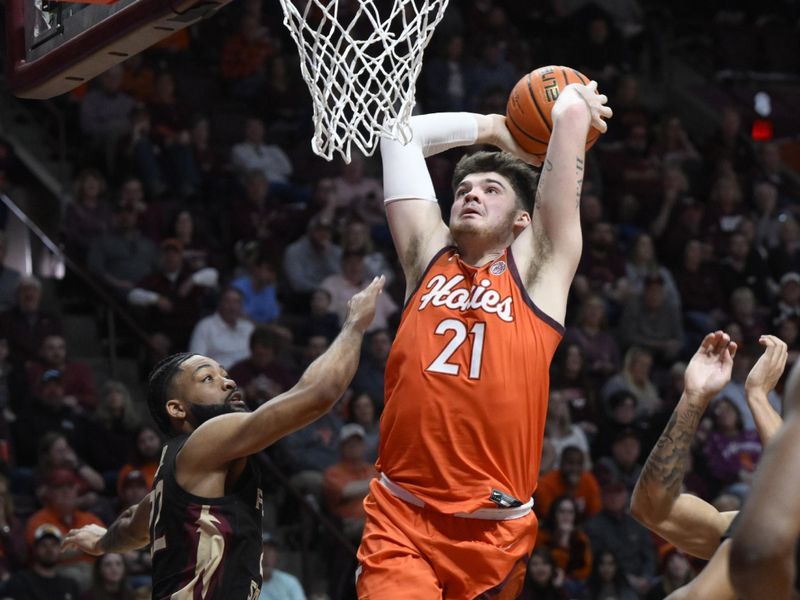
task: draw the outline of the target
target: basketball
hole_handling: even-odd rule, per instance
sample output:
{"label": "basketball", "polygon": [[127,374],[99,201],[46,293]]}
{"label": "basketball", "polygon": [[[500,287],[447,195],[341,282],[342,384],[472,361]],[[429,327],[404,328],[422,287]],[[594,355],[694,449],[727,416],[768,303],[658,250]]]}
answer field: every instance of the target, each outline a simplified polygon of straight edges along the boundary
{"label": "basketball", "polygon": [[[512,90],[507,103],[506,125],[515,139],[524,150],[544,159],[552,130],[551,111],[560,91],[568,84],[577,83],[587,84],[590,80],[577,70],[562,66],[547,66],[536,69],[519,80]],[[590,149],[601,133],[592,126],[587,137],[586,150]]]}

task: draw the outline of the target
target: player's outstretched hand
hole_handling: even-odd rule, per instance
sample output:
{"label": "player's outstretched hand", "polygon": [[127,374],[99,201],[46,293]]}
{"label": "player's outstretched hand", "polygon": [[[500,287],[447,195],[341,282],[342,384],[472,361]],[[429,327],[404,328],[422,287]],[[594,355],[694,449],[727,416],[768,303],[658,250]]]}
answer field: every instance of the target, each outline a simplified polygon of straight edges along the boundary
{"label": "player's outstretched hand", "polygon": [[74,548],[82,551],[87,554],[98,556],[103,554],[103,551],[99,549],[98,545],[100,540],[106,533],[107,529],[95,524],[91,524],[80,528],[70,530],[65,536],[61,545],[61,551],[64,552]]}
{"label": "player's outstretched hand", "polygon": [[488,142],[502,150],[510,153],[529,164],[538,167],[542,165],[543,159],[527,152],[519,145],[510,132],[506,125],[506,116],[498,114],[485,115],[491,121],[491,140]]}
{"label": "player's outstretched hand", "polygon": [[607,124],[604,120],[612,117],[613,111],[607,104],[608,99],[606,95],[597,93],[597,81],[591,81],[587,84],[570,84],[561,91],[552,110],[553,123],[570,107],[576,104],[584,104],[588,107],[591,118],[591,125],[602,133],[607,132]]}
{"label": "player's outstretched hand", "polygon": [[375,314],[377,299],[383,288],[386,278],[382,275],[374,278],[370,284],[363,290],[354,295],[348,302],[348,306],[346,322],[351,324],[363,333],[373,321]]}
{"label": "player's outstretched hand", "polygon": [[777,337],[770,335],[762,335],[759,339],[759,343],[766,349],[750,371],[745,383],[745,389],[748,395],[756,393],[766,395],[774,389],[784,370],[788,355],[787,344]]}
{"label": "player's outstretched hand", "polygon": [[685,394],[706,402],[719,393],[724,386],[730,381],[733,362],[737,347],[736,343],[731,341],[729,335],[721,331],[716,331],[705,336],[700,346],[688,364],[684,376]]}

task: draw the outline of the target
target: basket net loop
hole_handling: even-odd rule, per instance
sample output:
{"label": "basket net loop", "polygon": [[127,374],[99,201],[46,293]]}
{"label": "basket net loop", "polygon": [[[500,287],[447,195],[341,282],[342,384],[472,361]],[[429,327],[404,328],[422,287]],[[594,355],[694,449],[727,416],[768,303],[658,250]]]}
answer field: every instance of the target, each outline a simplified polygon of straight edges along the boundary
{"label": "basket net loop", "polygon": [[373,154],[381,136],[387,136],[405,143],[411,141],[409,122],[415,102],[415,86],[422,64],[423,52],[446,9],[449,0],[280,0],[284,13],[284,23],[298,47],[302,74],[308,86],[313,102],[315,132],[312,141],[313,152],[328,160],[332,160],[334,152],[339,152],[349,164],[353,145],[365,155]]}

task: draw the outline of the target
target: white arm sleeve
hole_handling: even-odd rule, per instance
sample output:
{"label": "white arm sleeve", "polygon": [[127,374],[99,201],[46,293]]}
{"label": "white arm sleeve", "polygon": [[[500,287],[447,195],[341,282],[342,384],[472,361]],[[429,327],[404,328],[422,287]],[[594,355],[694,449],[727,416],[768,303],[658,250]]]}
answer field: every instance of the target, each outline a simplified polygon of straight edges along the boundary
{"label": "white arm sleeve", "polygon": [[383,168],[385,203],[406,199],[420,199],[437,202],[432,181],[425,162],[425,158],[455,147],[474,144],[478,134],[478,123],[475,115],[471,113],[436,113],[427,115],[415,116],[409,120],[413,133],[412,140],[405,146],[398,141],[385,138],[381,138],[381,151]]}

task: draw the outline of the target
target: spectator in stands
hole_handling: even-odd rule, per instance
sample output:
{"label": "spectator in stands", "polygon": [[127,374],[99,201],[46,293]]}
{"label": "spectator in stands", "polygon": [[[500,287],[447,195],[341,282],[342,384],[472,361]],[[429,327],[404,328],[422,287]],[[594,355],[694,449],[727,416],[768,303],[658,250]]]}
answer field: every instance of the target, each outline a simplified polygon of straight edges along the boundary
{"label": "spectator in stands", "polygon": [[378,407],[378,413],[382,412],[384,404],[384,374],[392,342],[392,338],[387,330],[377,330],[370,335],[366,351],[360,362],[353,381],[353,388],[367,393],[375,400]]}
{"label": "spectator in stands", "polygon": [[134,593],[126,579],[127,573],[123,555],[118,553],[107,553],[98,557],[94,565],[91,586],[87,592],[82,596],[82,600],[106,600],[112,598],[116,600],[135,600]]}
{"label": "spectator in stands", "polygon": [[0,337],[7,339],[9,344],[10,360],[14,363],[22,365],[30,361],[36,361],[43,339],[49,335],[61,334],[61,320],[55,315],[41,310],[41,281],[34,276],[22,276],[19,281],[16,292],[16,303],[12,308],[0,314]]}
{"label": "spectator in stands", "polygon": [[364,158],[358,153],[354,153],[349,164],[342,162],[340,175],[333,180],[333,205],[337,217],[356,218],[364,222],[371,228],[385,226],[385,216],[383,191],[381,183],[373,177],[366,176],[364,172]]}
{"label": "spectator in stands", "polygon": [[717,328],[724,317],[723,308],[726,302],[721,288],[719,271],[715,261],[708,260],[704,255],[704,246],[698,239],[688,241],[683,252],[683,262],[675,271],[675,278],[679,294],[682,300],[684,321],[689,329],[697,335],[702,335]]}
{"label": "spectator in stands", "polygon": [[602,511],[585,523],[584,530],[591,539],[596,568],[602,568],[606,559],[602,553],[611,552],[617,559],[619,567],[626,573],[627,582],[638,594],[643,595],[648,592],[655,574],[655,553],[650,533],[627,512],[629,497],[628,489],[622,481],[611,481],[602,489]]}
{"label": "spectator in stands", "polygon": [[235,97],[243,99],[252,99],[258,95],[266,80],[266,68],[267,60],[274,52],[268,29],[263,26],[259,20],[251,15],[246,14],[241,17],[239,31],[225,41],[222,51],[220,69],[221,78],[229,83],[231,94]]}
{"label": "spectator in stands", "polygon": [[777,245],[771,249],[769,255],[769,265],[772,278],[777,282],[785,273],[800,271],[800,227],[795,217],[783,213],[779,219],[778,235],[775,239]]}
{"label": "spectator in stands", "polygon": [[30,466],[35,463],[37,456],[37,441],[48,432],[61,432],[72,445],[76,445],[86,430],[86,420],[76,409],[76,405],[69,405],[66,400],[60,371],[48,370],[42,374],[39,394],[31,404],[22,408],[19,412],[17,426],[13,429],[16,457],[19,465]]}
{"label": "spectator in stands", "polygon": [[92,143],[101,148],[106,148],[127,131],[129,115],[136,102],[127,94],[121,91],[123,72],[121,65],[114,65],[97,78],[100,85],[89,91],[83,99],[80,108],[80,124],[82,133],[90,139]]}
{"label": "spectator in stands", "polygon": [[709,473],[722,488],[740,482],[749,483],[761,454],[762,448],[757,431],[744,429],[740,410],[731,400],[723,396],[714,402],[712,417],[712,426],[703,448],[703,453]]}
{"label": "spectator in stands", "polygon": [[118,141],[115,153],[115,165],[125,165],[144,185],[150,197],[159,197],[167,188],[161,157],[162,152],[157,143],[152,128],[150,113],[146,108],[138,106],[130,112],[128,131]]}
{"label": "spectator in stands", "polygon": [[272,191],[277,184],[271,184],[260,170],[252,170],[247,173],[244,179],[245,193],[243,199],[234,203],[234,207],[229,216],[231,220],[231,237],[236,240],[256,240],[279,247],[283,247],[284,243],[293,238],[295,233],[297,216],[294,211],[287,209],[285,205],[280,204],[276,196]]}
{"label": "spectator in stands", "polygon": [[32,600],[36,598],[51,600],[77,600],[80,595],[79,584],[71,577],[65,576],[59,573],[58,568],[63,559],[60,549],[62,534],[58,527],[48,523],[43,523],[32,532],[31,561],[29,568],[12,574],[9,580],[0,585],[0,596],[9,600]]}
{"label": "spectator in stands", "polygon": [[599,294],[607,300],[619,302],[623,299],[626,293],[627,285],[625,278],[625,261],[617,246],[616,234],[612,225],[605,221],[600,221],[588,232],[586,248],[583,253],[577,272],[578,276],[574,284],[577,292],[581,298],[591,292]]}
{"label": "spectator in stands", "polygon": [[341,240],[341,246],[344,253],[362,253],[364,258],[365,275],[368,280],[381,275],[385,277],[387,286],[394,280],[394,272],[382,252],[374,250],[369,228],[363,221],[357,219],[347,222]]}
{"label": "spectator in stands", "polygon": [[66,205],[62,229],[66,244],[66,249],[71,258],[81,263],[85,262],[90,244],[95,239],[99,237],[109,229],[111,222],[111,213],[106,196],[107,188],[105,178],[99,170],[92,168],[82,170],[77,176],[74,187],[74,198]]}
{"label": "spectator in stands", "polygon": [[694,578],[695,574],[686,554],[670,544],[666,544],[659,550],[661,575],[656,581],[647,595],[645,600],[662,600],[678,589],[686,585]]}
{"label": "spectator in stands", "polygon": [[314,291],[325,278],[340,271],[342,251],[340,247],[331,241],[333,231],[331,221],[319,215],[315,215],[308,223],[307,233],[286,248],[283,259],[283,270],[292,291],[300,295],[306,295]]}
{"label": "spectator in stands", "polygon": [[146,482],[148,490],[152,488],[153,480],[159,464],[162,442],[159,432],[150,425],[142,425],[135,435],[130,461],[119,470],[116,489],[120,493],[128,475],[133,471],[137,471],[141,473]]}
{"label": "spectator in stands", "polygon": [[556,454],[556,461],[560,460],[563,450],[572,446],[578,447],[587,458],[590,452],[588,439],[583,429],[578,425],[574,424],[571,415],[569,400],[563,391],[551,388],[547,410],[546,435],[552,444]]}
{"label": "spectator in stands", "polygon": [[[28,384],[27,374],[22,366],[11,363],[9,359],[9,345],[7,339],[0,337],[0,439],[8,440],[8,433],[6,425],[15,421],[17,413],[28,409],[31,396]],[[0,458],[0,463],[4,459]]]}
{"label": "spectator in stands", "polygon": [[800,317],[800,273],[794,272],[787,272],[780,278],[780,289],[776,305],[773,309],[772,319],[772,323],[776,326],[786,319],[796,319]]}
{"label": "spectator in stands", "polygon": [[154,93],[155,87],[155,71],[143,53],[138,53],[132,55],[122,63],[123,73],[123,80],[121,86],[122,91],[129,94],[139,102],[144,103],[148,102]]}
{"label": "spectator in stands", "polygon": [[570,597],[562,588],[560,575],[552,555],[546,547],[537,547],[533,551],[528,562],[524,586],[517,600],[566,600]]}
{"label": "spectator in stands", "polygon": [[614,335],[608,329],[608,323],[606,303],[600,295],[593,294],[583,299],[574,327],[568,326],[563,344],[575,344],[581,349],[588,373],[595,385],[605,380],[619,370],[621,360],[619,347]]}
{"label": "spectator in stands", "polygon": [[206,267],[214,267],[219,268],[220,264],[219,257],[220,253],[212,238],[202,225],[202,220],[197,220],[190,210],[182,209],[176,214],[169,232],[169,237],[179,240],[183,247],[183,259],[187,267],[191,272],[198,271]]}
{"label": "spectator in stands", "polygon": [[779,209],[792,206],[792,199],[797,197],[800,191],[790,176],[784,173],[785,166],[781,157],[780,148],[776,141],[761,143],[758,153],[756,180],[769,182],[777,187],[779,195]]}
{"label": "spectator in stands", "polygon": [[664,165],[675,165],[685,169],[695,170],[702,162],[702,157],[688,135],[679,117],[675,115],[668,115],[661,123],[657,148],[658,153]]}
{"label": "spectator in stands", "polygon": [[758,247],[765,248],[771,251],[777,245],[780,238],[781,222],[788,217],[785,213],[778,213],[778,195],[777,188],[769,182],[758,182],[753,187],[753,197],[752,204],[754,208],[752,215],[756,222],[756,237],[755,242]]}
{"label": "spectator in stands", "polygon": [[651,372],[653,364],[653,356],[649,350],[633,345],[625,354],[622,371],[608,380],[604,386],[601,395],[606,404],[611,396],[617,391],[626,390],[630,392],[637,398],[637,413],[639,417],[649,418],[659,410],[661,402],[657,389],[651,379]]}
{"label": "spectator in stands", "polygon": [[601,486],[610,481],[620,481],[627,486],[629,493],[632,493],[641,472],[642,466],[639,461],[641,453],[641,440],[639,432],[636,428],[631,427],[618,430],[615,435],[612,443],[610,456],[604,456],[598,460],[594,470],[594,474]]}
{"label": "spectator in stands", "polygon": [[470,84],[467,89],[467,103],[471,109],[476,109],[481,98],[494,89],[511,90],[519,79],[520,73],[508,59],[505,50],[507,46],[498,40],[485,40],[479,51],[479,56],[470,73]]}
{"label": "spectator in stands", "polygon": [[[131,586],[135,588],[152,585],[152,559],[149,547],[123,553],[125,567]],[[130,470],[120,483],[119,496],[119,502],[117,508],[117,515],[121,514],[124,510],[141,502],[151,490],[143,473],[138,470]]]}
{"label": "spectator in stands", "polygon": [[755,156],[749,141],[741,125],[741,117],[738,110],[732,106],[728,106],[722,109],[719,128],[706,144],[703,155],[708,165],[714,168],[722,159],[731,161],[737,173],[749,173],[755,162]]}
{"label": "spectator in stands", "polygon": [[143,236],[138,226],[138,207],[131,201],[121,201],[114,206],[114,228],[93,242],[90,247],[88,259],[89,269],[107,285],[117,298],[124,299],[137,283],[142,280],[157,267],[158,251],[154,243],[149,239]]}
{"label": "spectator in stands", "polygon": [[663,282],[666,302],[680,308],[681,300],[677,287],[668,269],[658,262],[652,237],[646,233],[641,233],[635,239],[626,264],[626,277],[628,284],[628,291],[632,294],[641,294],[645,287],[645,281],[654,276],[660,276]]}
{"label": "spectator in stands", "polygon": [[655,206],[660,197],[662,178],[662,171],[658,160],[650,150],[650,144],[649,133],[646,125],[641,123],[634,123],[626,130],[622,145],[618,149],[610,150],[602,155],[604,174],[608,181],[608,194],[617,195],[628,193],[635,195],[647,207]]}
{"label": "spectator in stands", "polygon": [[575,446],[565,448],[562,452],[558,470],[552,471],[540,477],[537,489],[534,496],[536,512],[542,519],[548,514],[553,503],[560,496],[568,496],[574,499],[578,509],[577,522],[582,522],[598,513],[601,508],[600,489],[596,480],[590,471],[586,470],[586,457],[583,451]]}
{"label": "spectator in stands", "polygon": [[245,123],[244,140],[234,145],[231,151],[231,165],[241,176],[246,177],[252,171],[258,171],[265,177],[270,184],[287,184],[293,172],[293,168],[290,158],[278,145],[265,143],[265,128],[264,123],[259,117],[249,117]]}
{"label": "spectator in stands", "polygon": [[342,418],[335,408],[316,421],[282,439],[273,447],[279,464],[291,475],[290,482],[303,493],[311,496],[313,502],[321,505],[325,470],[336,463],[339,458],[338,443],[340,431],[343,425]]}
{"label": "spectator in stands", "polygon": [[65,436],[58,432],[47,432],[38,442],[38,460],[37,469],[39,478],[45,486],[51,473],[57,470],[71,471],[77,486],[77,508],[94,512],[98,504],[99,494],[104,491],[105,485],[104,479],[95,469],[80,458]]}
{"label": "spectator in stands", "polygon": [[262,560],[261,564],[262,576],[262,588],[257,600],[307,600],[301,585],[296,577],[276,567],[279,557],[277,540],[269,533],[263,533],[262,538]]}
{"label": "spectator in stands", "polygon": [[8,580],[10,575],[25,564],[26,551],[23,524],[15,512],[14,501],[8,478],[0,474],[0,597],[2,597],[2,583]]}
{"label": "spectator in stands", "polygon": [[229,371],[229,375],[245,393],[245,400],[252,410],[292,387],[297,380],[297,375],[278,360],[277,356],[279,341],[277,334],[266,327],[260,326],[254,329],[249,339],[250,353],[248,357],[234,364]]}
{"label": "spectator in stands", "polygon": [[[323,280],[320,287],[332,294],[331,311],[337,314],[342,323],[346,315],[349,300],[369,283],[370,279],[366,275],[366,270],[363,252],[347,252],[342,254],[341,273],[330,275]],[[381,294],[378,298],[374,319],[367,332],[388,328],[389,318],[399,309],[389,294]]]}
{"label": "spectator in stands", "polygon": [[720,176],[713,184],[711,189],[709,206],[704,216],[703,226],[706,234],[712,238],[716,247],[722,250],[729,236],[738,231],[745,216],[742,193],[739,183],[735,176]]}
{"label": "spectator in stands", "polygon": [[339,316],[331,310],[331,304],[332,298],[330,292],[321,288],[317,288],[310,295],[310,314],[303,316],[296,325],[292,327],[295,334],[301,339],[309,340],[314,337],[320,336],[329,341],[335,339],[340,329]]}
{"label": "spectator in stands", "polygon": [[574,498],[565,495],[559,497],[554,500],[540,530],[537,535],[536,543],[537,547],[545,547],[550,551],[557,567],[562,570],[568,582],[567,586],[576,596],[590,575],[592,568],[592,555],[591,544],[586,534],[577,527],[578,508]]}
{"label": "spectator in stands", "polygon": [[452,35],[442,46],[436,54],[427,59],[424,64],[423,95],[425,99],[425,113],[461,111],[466,109],[466,104],[469,81],[469,75],[464,54],[464,38],[460,35]]}
{"label": "spectator in stands", "polygon": [[652,274],[645,277],[643,292],[632,297],[626,305],[621,318],[620,333],[627,346],[636,345],[650,350],[656,360],[662,363],[670,363],[677,358],[684,344],[684,338],[681,314],[678,306],[669,302],[663,277],[659,274]]}
{"label": "spectator in stands", "polygon": [[[630,391],[626,389],[621,389],[610,395],[607,401],[607,413],[600,423],[598,435],[593,445],[593,456],[604,457],[611,455],[613,443],[620,433],[628,429],[634,429],[641,439],[645,439],[648,431],[648,422],[637,416],[637,397]],[[679,375],[682,381],[683,372]]]}
{"label": "spectator in stands", "polygon": [[145,327],[149,332],[165,334],[170,340],[175,351],[187,348],[192,330],[199,318],[207,296],[217,286],[218,276],[216,269],[208,268],[193,272],[187,267],[183,259],[183,245],[178,239],[168,238],[161,242],[158,269],[137,283],[127,296],[129,303],[142,309],[144,318]]}
{"label": "spectator in stands", "polygon": [[7,250],[7,238],[4,231],[0,231],[0,312],[10,309],[14,303],[14,299],[21,274],[16,270],[4,264]]}
{"label": "spectator in stands", "polygon": [[244,311],[248,318],[257,323],[264,324],[277,320],[281,313],[281,307],[277,298],[277,265],[271,254],[260,248],[250,260],[247,268],[248,272],[234,280],[230,285],[242,292],[244,304]]}
{"label": "spectator in stands", "polygon": [[368,461],[374,463],[378,456],[379,444],[379,416],[373,398],[368,394],[363,392],[353,394],[349,402],[347,413],[349,422],[360,425],[364,431],[365,455]]}
{"label": "spectator in stands", "polygon": [[94,375],[88,365],[79,361],[67,360],[66,341],[62,335],[55,334],[46,336],[42,341],[39,352],[39,361],[29,363],[27,369],[28,379],[30,387],[35,394],[39,394],[42,375],[46,370],[56,370],[61,373],[62,383],[66,396],[65,401],[68,405],[78,407],[85,411],[92,411],[97,405]]}
{"label": "spectator in stands", "polygon": [[[26,526],[26,538],[30,547],[35,543],[37,530],[45,524],[55,526],[62,536],[71,529],[93,524],[103,527],[103,522],[93,514],[78,509],[78,482],[73,472],[67,469],[56,469],[50,473],[47,480],[45,493],[46,501],[44,507],[30,517]],[[57,569],[59,574],[74,578],[83,590],[89,587],[95,557],[87,555],[77,549],[62,553],[62,562]]]}
{"label": "spectator in stands", "polygon": [[330,344],[330,339],[322,335],[311,335],[307,340],[302,352],[302,355],[300,363],[301,368],[305,369],[315,360],[325,352]]}
{"label": "spectator in stands", "polygon": [[248,356],[249,340],[254,328],[253,323],[245,318],[243,312],[243,298],[241,292],[235,288],[229,287],[222,291],[215,313],[199,321],[192,332],[189,348],[190,352],[210,357],[219,362],[224,368],[229,369],[237,362],[244,359]]}
{"label": "spectator in stands", "polygon": [[603,550],[594,556],[594,568],[589,581],[589,591],[591,599],[612,600],[637,600],[641,597],[634,590],[628,582],[628,578],[613,552],[609,550]]}
{"label": "spectator in stands", "polygon": [[730,315],[731,321],[740,327],[745,345],[756,344],[760,336],[768,332],[767,316],[764,309],[758,306],[756,296],[751,288],[743,286],[733,290],[730,296]]}
{"label": "spectator in stands", "polygon": [[590,377],[582,349],[577,343],[567,343],[560,346],[557,350],[551,365],[551,381],[550,390],[559,392],[567,401],[571,422],[580,427],[587,435],[592,436],[596,434],[596,419],[597,415],[596,404],[595,384]]}
{"label": "spectator in stands", "polygon": [[324,473],[324,496],[328,510],[340,520],[342,530],[346,537],[356,544],[360,541],[366,517],[363,506],[363,502],[369,491],[369,482],[378,476],[373,464],[366,459],[365,431],[362,426],[355,423],[347,423],[339,431],[339,444],[340,458],[339,462],[327,468]]}
{"label": "spectator in stands", "polygon": [[[127,462],[129,449],[133,446],[135,434],[140,426],[140,419],[132,400],[129,389],[121,382],[110,380],[103,385],[99,403],[88,424],[88,432],[80,445],[89,463],[102,472],[106,481],[116,481],[117,471]],[[114,485],[108,485],[110,490]]]}

